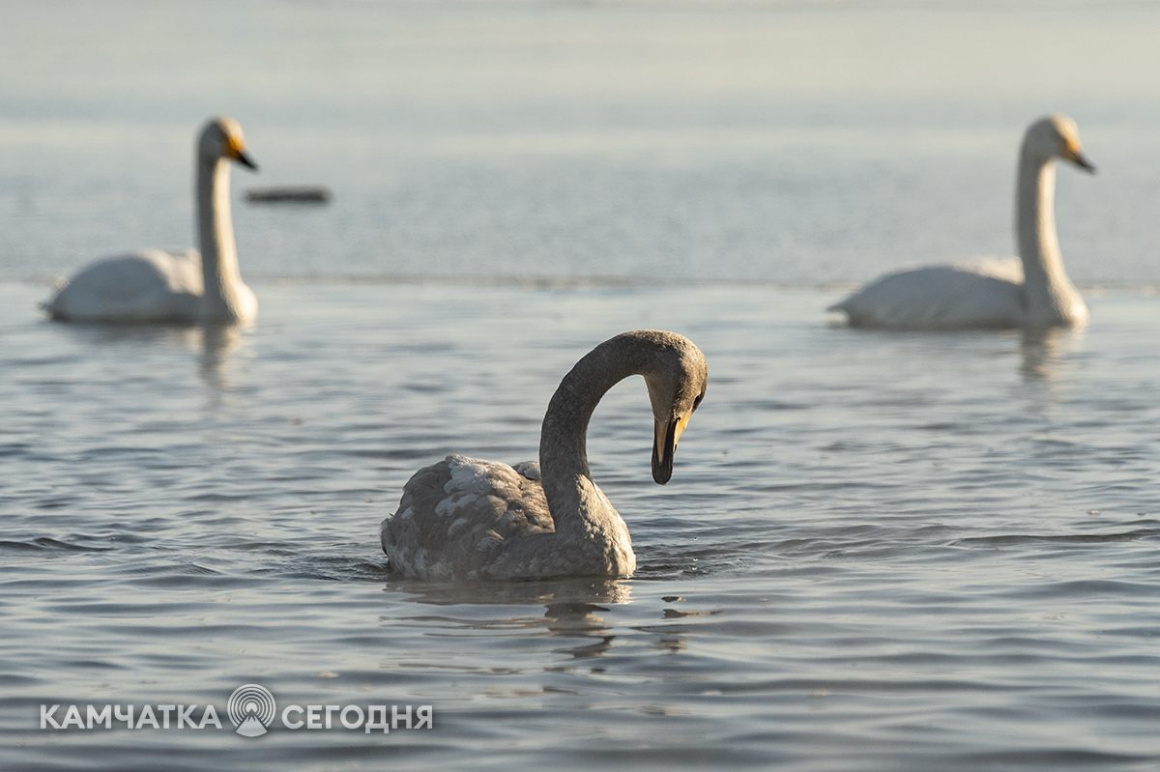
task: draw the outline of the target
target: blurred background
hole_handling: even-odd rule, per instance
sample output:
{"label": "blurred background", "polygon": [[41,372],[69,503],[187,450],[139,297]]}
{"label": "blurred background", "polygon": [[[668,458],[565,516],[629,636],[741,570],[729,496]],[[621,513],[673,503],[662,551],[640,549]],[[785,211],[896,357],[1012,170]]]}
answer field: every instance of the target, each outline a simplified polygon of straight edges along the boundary
{"label": "blurred background", "polygon": [[[252,283],[292,277],[520,281],[531,279],[606,282],[761,281],[795,287],[855,283],[905,263],[1014,252],[1011,230],[1015,160],[1023,128],[1042,113],[1063,112],[1075,118],[1098,177],[1060,170],[1059,234],[1070,273],[1080,286],[1160,284],[1152,224],[1159,194],[1160,6],[1131,0],[818,2],[765,0],[597,2],[313,2],[282,0],[183,3],[2,1],[0,9],[0,278],[48,281],[97,256],[144,246],[192,246],[192,142],[204,117],[223,112],[241,120],[261,175],[235,171],[235,215],[243,272]],[[326,208],[256,207],[240,203],[245,188],[281,184],[325,184],[336,196]]]}

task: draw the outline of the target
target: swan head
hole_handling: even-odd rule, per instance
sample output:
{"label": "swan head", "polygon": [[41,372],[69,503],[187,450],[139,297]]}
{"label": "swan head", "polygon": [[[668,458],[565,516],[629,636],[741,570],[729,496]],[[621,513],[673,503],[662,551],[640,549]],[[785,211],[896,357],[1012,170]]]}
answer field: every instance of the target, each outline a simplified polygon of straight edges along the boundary
{"label": "swan head", "polygon": [[212,163],[224,158],[234,161],[251,170],[258,171],[258,166],[247,153],[242,129],[236,120],[222,115],[208,120],[201,132],[198,144],[198,152],[201,159]]}
{"label": "swan head", "polygon": [[693,413],[699,406],[706,392],[708,377],[706,360],[698,347],[686,338],[675,333],[646,331],[639,334],[653,339],[654,363],[644,374],[654,417],[654,443],[652,457],[652,470],[654,482],[664,485],[671,478],[676,447]]}
{"label": "swan head", "polygon": [[1087,159],[1082,150],[1077,127],[1073,120],[1063,115],[1049,115],[1035,122],[1028,128],[1025,141],[1025,148],[1044,161],[1055,158],[1063,159],[1090,173],[1096,173],[1096,167]]}

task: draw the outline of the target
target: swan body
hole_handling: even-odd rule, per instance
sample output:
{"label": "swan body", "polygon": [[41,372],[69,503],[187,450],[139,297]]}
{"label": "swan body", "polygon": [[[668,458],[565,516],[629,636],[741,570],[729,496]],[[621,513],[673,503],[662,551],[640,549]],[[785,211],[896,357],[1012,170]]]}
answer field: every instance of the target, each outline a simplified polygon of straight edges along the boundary
{"label": "swan body", "polygon": [[928,266],[888,274],[869,284],[832,310],[843,310],[847,315],[851,326],[901,329],[1010,328],[1023,325],[1022,266],[1017,258],[991,258],[966,263]]}
{"label": "swan body", "polygon": [[881,277],[827,310],[845,312],[851,326],[893,329],[928,330],[1070,327],[1083,326],[1089,320],[1088,308],[1063,269],[1054,219],[1055,158],[1062,158],[1089,172],[1096,171],[1083,155],[1074,122],[1062,116],[1048,116],[1029,126],[1021,148],[1016,199],[1016,228],[1020,257],[983,259],[961,264],[928,266],[900,271]]}
{"label": "swan body", "polygon": [[597,499],[595,509],[604,515],[600,539],[561,546],[555,538],[555,524],[540,480],[539,463],[527,462],[513,466],[453,454],[441,462],[418,471],[407,484],[396,516],[383,524],[382,540],[393,570],[424,579],[542,577],[568,575],[628,576],[635,572],[635,559],[627,526],[594,484],[588,493]]}
{"label": "swan body", "polygon": [[88,266],[75,274],[48,305],[49,313],[61,319],[105,320],[106,315],[121,321],[178,321],[194,317],[198,311],[202,285],[200,257],[196,252],[174,253],[151,249],[137,253],[103,259]]}
{"label": "swan body", "polygon": [[178,253],[150,249],[100,260],[78,271],[44,307],[52,319],[79,322],[178,323],[249,322],[257,316],[257,299],[243,282],[238,268],[229,197],[229,161],[235,161],[251,169],[258,168],[246,153],[240,126],[230,118],[215,118],[206,123],[198,138],[196,165],[197,226],[201,249]]}
{"label": "swan body", "polygon": [[704,394],[708,371],[702,353],[690,340],[670,332],[634,331],[611,338],[590,352],[564,378],[549,405],[541,430],[540,461],[512,466],[455,455],[417,472],[406,484],[397,512],[382,522],[381,543],[393,570],[406,576],[427,580],[525,579],[571,576],[629,577],[635,570],[636,562],[627,525],[590,476],[586,453],[587,422],[603,394],[619,381],[636,373],[645,376],[654,419],[653,478],[662,485],[671,477],[674,451],[680,436]]}

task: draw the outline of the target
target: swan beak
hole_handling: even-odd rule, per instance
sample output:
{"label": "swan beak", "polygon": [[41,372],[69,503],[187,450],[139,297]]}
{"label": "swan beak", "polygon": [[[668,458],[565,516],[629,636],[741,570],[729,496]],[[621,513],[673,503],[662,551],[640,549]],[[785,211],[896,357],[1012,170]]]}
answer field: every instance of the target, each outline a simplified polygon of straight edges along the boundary
{"label": "swan beak", "polygon": [[234,160],[241,165],[253,171],[258,171],[259,167],[245,151],[239,149],[233,157]]}
{"label": "swan beak", "polygon": [[1096,173],[1096,167],[1084,156],[1082,152],[1076,152],[1074,157],[1072,160],[1076,166],[1092,174]]}
{"label": "swan beak", "polygon": [[233,134],[228,134],[225,140],[225,146],[224,155],[230,159],[253,171],[258,171],[258,166],[247,153],[245,146],[241,137]]}
{"label": "swan beak", "polygon": [[1070,148],[1066,148],[1062,156],[1079,168],[1092,174],[1096,173],[1096,168],[1078,148]]}
{"label": "swan beak", "polygon": [[692,412],[672,419],[666,422],[655,421],[655,434],[652,458],[652,470],[654,481],[659,484],[664,485],[670,480],[672,474],[674,455],[680,437],[688,423]]}

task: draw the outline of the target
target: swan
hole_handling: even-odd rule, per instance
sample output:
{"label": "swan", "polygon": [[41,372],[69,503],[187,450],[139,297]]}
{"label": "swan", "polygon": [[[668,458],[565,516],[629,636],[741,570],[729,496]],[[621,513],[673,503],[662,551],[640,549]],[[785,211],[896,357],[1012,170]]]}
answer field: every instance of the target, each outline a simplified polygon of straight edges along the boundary
{"label": "swan", "polygon": [[1016,195],[1016,230],[1020,258],[987,258],[970,263],[929,266],[886,274],[827,310],[846,312],[850,326],[918,330],[989,328],[1017,328],[1080,327],[1090,318],[1085,303],[1066,274],[1060,253],[1054,217],[1055,159],[1059,157],[1094,175],[1095,169],[1082,152],[1075,122],[1065,116],[1051,115],[1034,122],[1026,131],[1020,154]]}
{"label": "swan", "polygon": [[707,384],[707,365],[701,352],[689,339],[671,332],[645,330],[623,333],[602,343],[581,359],[563,379],[548,406],[541,430],[539,461],[511,466],[455,455],[417,472],[406,484],[396,513],[382,522],[381,543],[393,571],[418,579],[526,579],[571,576],[614,577],[632,575],[637,564],[626,524],[590,476],[586,450],[588,421],[601,398],[612,386],[631,375],[643,375],[648,390],[655,426],[652,462],[653,479],[662,486],[671,478],[674,450],[690,418],[703,399]]}
{"label": "swan", "polygon": [[44,307],[52,319],[63,321],[145,323],[229,323],[253,321],[257,313],[257,301],[252,291],[243,283],[239,270],[230,209],[229,160],[255,171],[258,167],[247,153],[240,125],[229,117],[218,117],[209,119],[200,132],[196,145],[197,232],[201,249],[178,254],[154,249],[99,260],[76,273]]}

